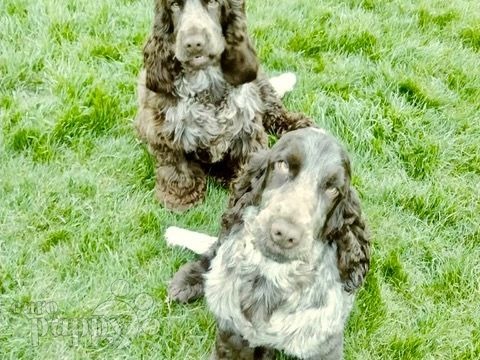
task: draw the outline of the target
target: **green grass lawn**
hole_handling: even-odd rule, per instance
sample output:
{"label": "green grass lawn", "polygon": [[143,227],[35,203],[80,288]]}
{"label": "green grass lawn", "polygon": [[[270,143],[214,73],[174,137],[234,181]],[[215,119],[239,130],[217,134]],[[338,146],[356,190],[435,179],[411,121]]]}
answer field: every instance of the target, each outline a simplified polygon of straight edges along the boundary
{"label": "green grass lawn", "polygon": [[[216,234],[227,192],[210,183],[206,201],[182,216],[163,210],[153,197],[154,176],[152,160],[136,139],[131,125],[136,111],[135,82],[142,63],[141,49],[152,22],[153,0],[56,1],[52,0],[1,0],[0,11],[0,359],[202,359],[208,354],[214,341],[215,323],[202,301],[185,307],[166,301],[166,283],[177,268],[193,256],[185,250],[167,248],[162,235],[169,224]],[[248,0],[249,28],[266,72],[273,74],[292,70],[300,78],[297,88],[284,100],[288,108],[306,113],[343,141],[352,154],[356,183],[373,235],[373,262],[365,287],[360,291],[345,334],[346,359],[480,359],[480,2],[471,0],[321,0]]]}

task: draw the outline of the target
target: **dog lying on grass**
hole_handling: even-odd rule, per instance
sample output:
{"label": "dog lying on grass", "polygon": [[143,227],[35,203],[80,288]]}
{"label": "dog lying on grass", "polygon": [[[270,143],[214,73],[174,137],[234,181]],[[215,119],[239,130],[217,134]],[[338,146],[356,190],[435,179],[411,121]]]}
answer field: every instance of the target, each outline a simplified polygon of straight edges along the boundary
{"label": "dog lying on grass", "polygon": [[[307,128],[286,133],[271,149],[256,153],[235,182],[229,207],[223,217],[221,234],[218,240],[207,238],[213,245],[199,260],[185,265],[179,270],[170,284],[169,298],[182,302],[189,301],[204,294],[209,308],[216,317],[218,329],[213,359],[268,359],[274,357],[274,350],[279,350],[302,359],[340,359],[343,355],[343,330],[354,301],[354,293],[362,285],[369,267],[370,245],[358,198],[351,184],[351,171],[349,158],[346,151],[335,139],[319,129]],[[176,230],[171,229],[167,235],[170,243],[175,243]],[[190,244],[196,241],[192,236]]]}

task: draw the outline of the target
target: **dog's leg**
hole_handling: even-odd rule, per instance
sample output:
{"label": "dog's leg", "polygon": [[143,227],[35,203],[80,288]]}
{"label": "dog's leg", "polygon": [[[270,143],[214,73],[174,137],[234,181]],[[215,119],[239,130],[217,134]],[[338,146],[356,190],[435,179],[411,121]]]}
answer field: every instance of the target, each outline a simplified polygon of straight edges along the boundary
{"label": "dog's leg", "polygon": [[[168,297],[172,300],[184,303],[194,300],[204,295],[204,275],[210,267],[211,260],[214,258],[218,249],[220,242],[216,237],[207,237],[213,241],[207,252],[204,252],[199,260],[188,263],[182,266],[177,272],[170,283],[168,290]],[[207,235],[199,234],[203,237]],[[195,235],[197,233],[191,232]]]}
{"label": "dog's leg", "polygon": [[185,211],[203,199],[206,187],[206,176],[203,170],[197,163],[187,160],[182,152],[173,150],[166,146],[159,146],[150,146],[150,150],[157,160],[156,181],[156,187],[155,191],[157,199],[167,208],[174,211]]}
{"label": "dog's leg", "polygon": [[290,72],[288,72],[275,77],[269,78],[269,81],[272,86],[277,94],[280,98],[283,98],[286,93],[292,91],[296,83],[297,79],[295,74]]}
{"label": "dog's leg", "polygon": [[285,111],[280,122],[280,128],[283,128],[283,133],[290,131],[308,127],[316,127],[312,119],[308,117],[301,113],[292,112],[285,110]]}
{"label": "dog's leg", "polygon": [[280,136],[287,132],[303,128],[310,127],[316,127],[316,126],[312,119],[300,113],[295,113],[287,111],[283,106],[273,106],[266,109],[263,122],[266,130]]}
{"label": "dog's leg", "polygon": [[241,335],[228,331],[222,330],[218,327],[215,347],[213,353],[210,360],[247,360],[264,359],[261,357],[255,357],[255,348],[250,347],[247,341],[241,337]]}
{"label": "dog's leg", "polygon": [[315,356],[310,357],[305,360],[320,360],[318,359],[327,360],[343,360],[343,336],[337,336],[333,337],[321,347],[320,353]]}
{"label": "dog's leg", "polygon": [[175,274],[169,285],[168,292],[168,296],[171,300],[183,303],[189,302],[199,298],[204,295],[204,282],[203,275],[207,272],[210,262],[210,258],[204,257],[200,260],[188,263],[182,266]]}
{"label": "dog's leg", "polygon": [[283,85],[278,85],[277,82],[282,84],[282,81],[271,81],[258,80],[257,84],[261,92],[264,105],[264,111],[262,121],[263,126],[268,133],[272,133],[278,136],[290,131],[311,126],[315,126],[313,120],[302,114],[289,112],[283,105],[276,92],[281,92]]}
{"label": "dog's leg", "polygon": [[275,350],[267,348],[261,347],[256,347],[254,353],[254,359],[257,360],[274,360],[275,358]]}

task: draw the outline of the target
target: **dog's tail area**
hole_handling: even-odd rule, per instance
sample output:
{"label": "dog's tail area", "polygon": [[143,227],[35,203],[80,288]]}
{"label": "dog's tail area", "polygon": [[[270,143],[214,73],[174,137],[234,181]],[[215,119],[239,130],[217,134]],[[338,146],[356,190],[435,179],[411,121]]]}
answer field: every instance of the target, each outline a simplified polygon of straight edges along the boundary
{"label": "dog's tail area", "polygon": [[296,75],[292,72],[288,72],[268,79],[270,83],[280,98],[283,98],[286,93],[292,91],[297,81]]}
{"label": "dog's tail area", "polygon": [[166,229],[165,236],[166,241],[168,245],[173,246],[180,246],[188,249],[198,254],[205,254],[210,248],[217,240],[217,237],[213,237],[202,233],[188,230],[173,226],[171,226]]}

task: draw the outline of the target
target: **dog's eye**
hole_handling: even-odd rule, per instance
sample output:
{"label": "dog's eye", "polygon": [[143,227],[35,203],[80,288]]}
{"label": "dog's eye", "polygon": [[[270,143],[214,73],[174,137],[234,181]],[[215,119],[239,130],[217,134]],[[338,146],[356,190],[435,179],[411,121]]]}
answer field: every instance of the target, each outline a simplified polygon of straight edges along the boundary
{"label": "dog's eye", "polygon": [[217,0],[206,0],[207,5],[210,6],[216,6],[218,4]]}
{"label": "dog's eye", "polygon": [[328,179],[324,184],[324,187],[327,189],[333,188],[334,187],[335,179],[335,178],[331,177],[333,178]]}
{"label": "dog's eye", "polygon": [[274,164],[274,168],[277,173],[282,174],[288,174],[289,172],[289,167],[287,163],[285,161],[281,160],[282,161],[278,161]]}
{"label": "dog's eye", "polygon": [[180,9],[180,1],[178,0],[171,0],[170,3],[170,5],[171,9],[176,11],[176,10]]}
{"label": "dog's eye", "polygon": [[270,185],[271,187],[275,187],[280,186],[289,180],[290,176],[290,173],[288,163],[284,161],[277,161],[272,164],[272,171],[270,177]]}

